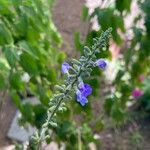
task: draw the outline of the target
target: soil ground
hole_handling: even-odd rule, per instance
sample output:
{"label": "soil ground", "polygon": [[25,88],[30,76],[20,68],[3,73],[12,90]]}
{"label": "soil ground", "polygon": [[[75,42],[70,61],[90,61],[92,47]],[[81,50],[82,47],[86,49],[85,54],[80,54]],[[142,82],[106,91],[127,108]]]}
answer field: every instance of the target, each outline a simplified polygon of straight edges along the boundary
{"label": "soil ground", "polygon": [[9,96],[8,95],[7,93],[4,97],[2,93],[1,92],[0,97],[2,101],[3,99],[2,109],[1,107],[0,114],[0,150],[1,150],[1,147],[8,145],[11,143],[11,140],[7,138],[7,133],[10,126],[12,120],[15,114],[16,110],[15,106],[13,105],[11,100]]}
{"label": "soil ground", "polygon": [[75,50],[73,39],[74,35],[75,32],[79,32],[81,35],[81,39],[83,39],[86,35],[88,29],[88,25],[87,22],[85,23],[82,21],[81,20],[82,8],[85,2],[84,0],[56,0],[56,3],[54,7],[53,14],[54,22],[58,30],[61,34],[63,39],[63,43],[62,50],[66,52],[69,56],[75,56],[73,55],[76,51]]}

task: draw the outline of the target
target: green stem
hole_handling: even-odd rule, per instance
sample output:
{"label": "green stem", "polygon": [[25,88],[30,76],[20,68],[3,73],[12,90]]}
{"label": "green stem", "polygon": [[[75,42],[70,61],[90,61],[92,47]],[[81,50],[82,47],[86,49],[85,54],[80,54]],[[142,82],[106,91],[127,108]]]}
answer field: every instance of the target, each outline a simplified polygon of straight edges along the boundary
{"label": "green stem", "polygon": [[64,98],[61,98],[58,102],[54,110],[51,114],[49,118],[48,117],[48,122],[51,120],[58,109],[60,105]]}
{"label": "green stem", "polygon": [[0,100],[0,112],[1,114],[2,107],[4,100],[6,92],[6,89],[2,94]]}
{"label": "green stem", "polygon": [[[43,125],[41,133],[43,133],[43,129],[44,129],[48,127],[48,124],[53,117],[57,111],[59,107],[65,96],[61,98],[60,98],[55,108],[51,114],[49,116],[49,111],[46,113],[48,113],[48,117],[46,123],[47,121],[47,124],[45,128]],[[77,75],[75,80],[72,82],[71,87],[73,87],[81,73],[81,67],[78,75]],[[42,135],[40,135],[40,139],[41,141],[45,139],[42,139]],[[64,94],[66,95],[70,92],[68,91]]]}
{"label": "green stem", "polygon": [[[47,121],[46,129],[48,126],[48,124],[53,117],[57,111],[59,107],[65,96],[60,99],[59,100],[55,108],[51,114],[49,116],[49,111],[48,113],[48,117],[46,123]],[[79,72],[74,81],[72,82],[71,86],[72,88],[77,81],[79,79],[77,78],[81,75],[82,71],[82,67],[83,69],[94,54],[95,52],[94,50],[91,55],[88,57],[86,62],[80,67]],[[66,91],[65,95],[66,95],[71,91]],[[42,140],[42,135],[40,135],[40,139]],[[43,131],[43,127],[44,127],[43,125],[42,130]],[[40,132],[42,133],[44,132],[42,132]]]}
{"label": "green stem", "polygon": [[78,150],[82,150],[82,146],[81,135],[80,129],[78,129]]}
{"label": "green stem", "polygon": [[[59,107],[61,104],[61,103],[67,94],[72,90],[74,85],[78,80],[78,79],[80,76],[83,70],[84,67],[84,70],[89,61],[95,53],[95,50],[98,48],[102,48],[104,43],[102,39],[101,43],[97,44],[95,44],[95,47],[92,53],[90,54],[92,55],[89,55],[86,61],[80,68],[77,75],[76,76],[75,80],[71,83],[71,90],[66,90],[65,94],[64,92],[65,95],[61,98],[59,99],[57,104],[55,108],[51,114],[50,115],[49,110],[47,113],[48,117],[46,122],[47,123],[43,125],[40,133],[40,141],[42,141],[43,133],[44,135],[47,130],[48,130],[48,126],[50,121],[53,117],[57,111]],[[81,147],[82,142],[79,147],[79,150],[82,150],[82,145]],[[109,31],[107,31],[109,35],[109,32],[111,32],[111,30],[110,28]],[[104,37],[106,37],[107,33],[103,38],[105,39]],[[81,139],[80,140],[81,142]]]}

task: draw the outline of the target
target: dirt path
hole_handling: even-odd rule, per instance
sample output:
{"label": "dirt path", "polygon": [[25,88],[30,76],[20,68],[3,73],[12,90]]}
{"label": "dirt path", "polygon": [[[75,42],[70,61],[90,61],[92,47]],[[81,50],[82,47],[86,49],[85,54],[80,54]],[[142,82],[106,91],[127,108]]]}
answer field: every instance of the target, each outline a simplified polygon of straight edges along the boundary
{"label": "dirt path", "polygon": [[2,97],[1,96],[1,95],[0,93],[0,97],[3,98],[4,100],[1,111],[0,112],[0,150],[2,146],[8,145],[12,142],[6,137],[7,135],[7,133],[9,128],[11,124],[11,122],[15,114],[16,110],[15,106],[13,105],[11,100],[9,96],[6,93],[6,96]]}
{"label": "dirt path", "polygon": [[62,50],[66,52],[69,56],[74,56],[75,50],[74,46],[73,39],[74,32],[78,32],[81,34],[81,38],[84,38],[86,35],[88,28],[88,24],[81,21],[82,8],[85,2],[85,0],[56,0],[56,4],[55,4],[53,13],[54,19],[53,19],[58,30],[61,33],[63,40],[64,43],[63,44]]}

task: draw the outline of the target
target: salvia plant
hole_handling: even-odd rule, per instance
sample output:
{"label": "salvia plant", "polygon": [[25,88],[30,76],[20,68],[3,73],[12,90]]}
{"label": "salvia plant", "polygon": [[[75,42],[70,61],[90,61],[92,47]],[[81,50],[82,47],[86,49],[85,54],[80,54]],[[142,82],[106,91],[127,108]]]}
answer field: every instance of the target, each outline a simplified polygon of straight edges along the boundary
{"label": "salvia plant", "polygon": [[92,93],[92,89],[90,85],[86,83],[84,83],[84,80],[89,77],[93,69],[93,68],[98,67],[102,70],[106,68],[107,64],[107,60],[103,58],[97,59],[96,54],[100,53],[105,50],[109,39],[111,34],[112,28],[110,28],[104,32],[103,31],[101,35],[99,38],[95,38],[93,39],[94,43],[90,48],[86,46],[84,48],[84,52],[82,56],[77,60],[78,59],[73,59],[68,62],[64,62],[62,65],[62,72],[65,76],[64,82],[60,85],[55,85],[56,92],[53,96],[49,101],[49,107],[47,111],[47,117],[45,122],[42,126],[40,131],[37,131],[31,139],[30,144],[33,143],[39,146],[42,142],[50,138],[51,132],[50,128],[53,127],[57,127],[57,117],[58,113],[66,110],[67,109],[65,103],[69,100],[74,99],[74,94],[77,103],[78,101],[79,105],[83,106],[87,105],[88,101],[88,96]]}

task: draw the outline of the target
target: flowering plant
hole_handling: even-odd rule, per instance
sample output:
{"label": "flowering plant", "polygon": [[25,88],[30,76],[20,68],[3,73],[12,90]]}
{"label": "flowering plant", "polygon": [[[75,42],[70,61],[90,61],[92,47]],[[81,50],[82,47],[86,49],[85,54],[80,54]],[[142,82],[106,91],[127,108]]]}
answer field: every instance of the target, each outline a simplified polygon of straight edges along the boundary
{"label": "flowering plant", "polygon": [[85,83],[84,83],[83,79],[90,76],[90,74],[93,68],[98,66],[99,68],[103,69],[107,66],[107,62],[103,59],[102,58],[97,60],[96,54],[101,52],[101,51],[105,50],[106,46],[112,30],[110,27],[109,29],[102,33],[100,37],[101,38],[97,38],[93,39],[94,41],[94,45],[90,48],[86,46],[84,48],[84,52],[83,56],[80,57],[79,60],[75,59],[71,59],[70,63],[64,62],[62,65],[62,73],[66,75],[65,77],[64,83],[60,85],[56,85],[55,87],[57,91],[50,100],[49,103],[49,107],[47,111],[47,118],[45,122],[42,126],[41,130],[38,134],[38,132],[32,137],[33,141],[37,142],[39,144],[43,141],[49,138],[49,129],[52,127],[56,127],[57,125],[57,116],[58,112],[64,111],[66,110],[65,101],[73,98],[74,92],[76,95],[76,100],[83,106],[87,104],[88,102],[87,96],[88,96],[92,93],[92,89],[90,85]]}

